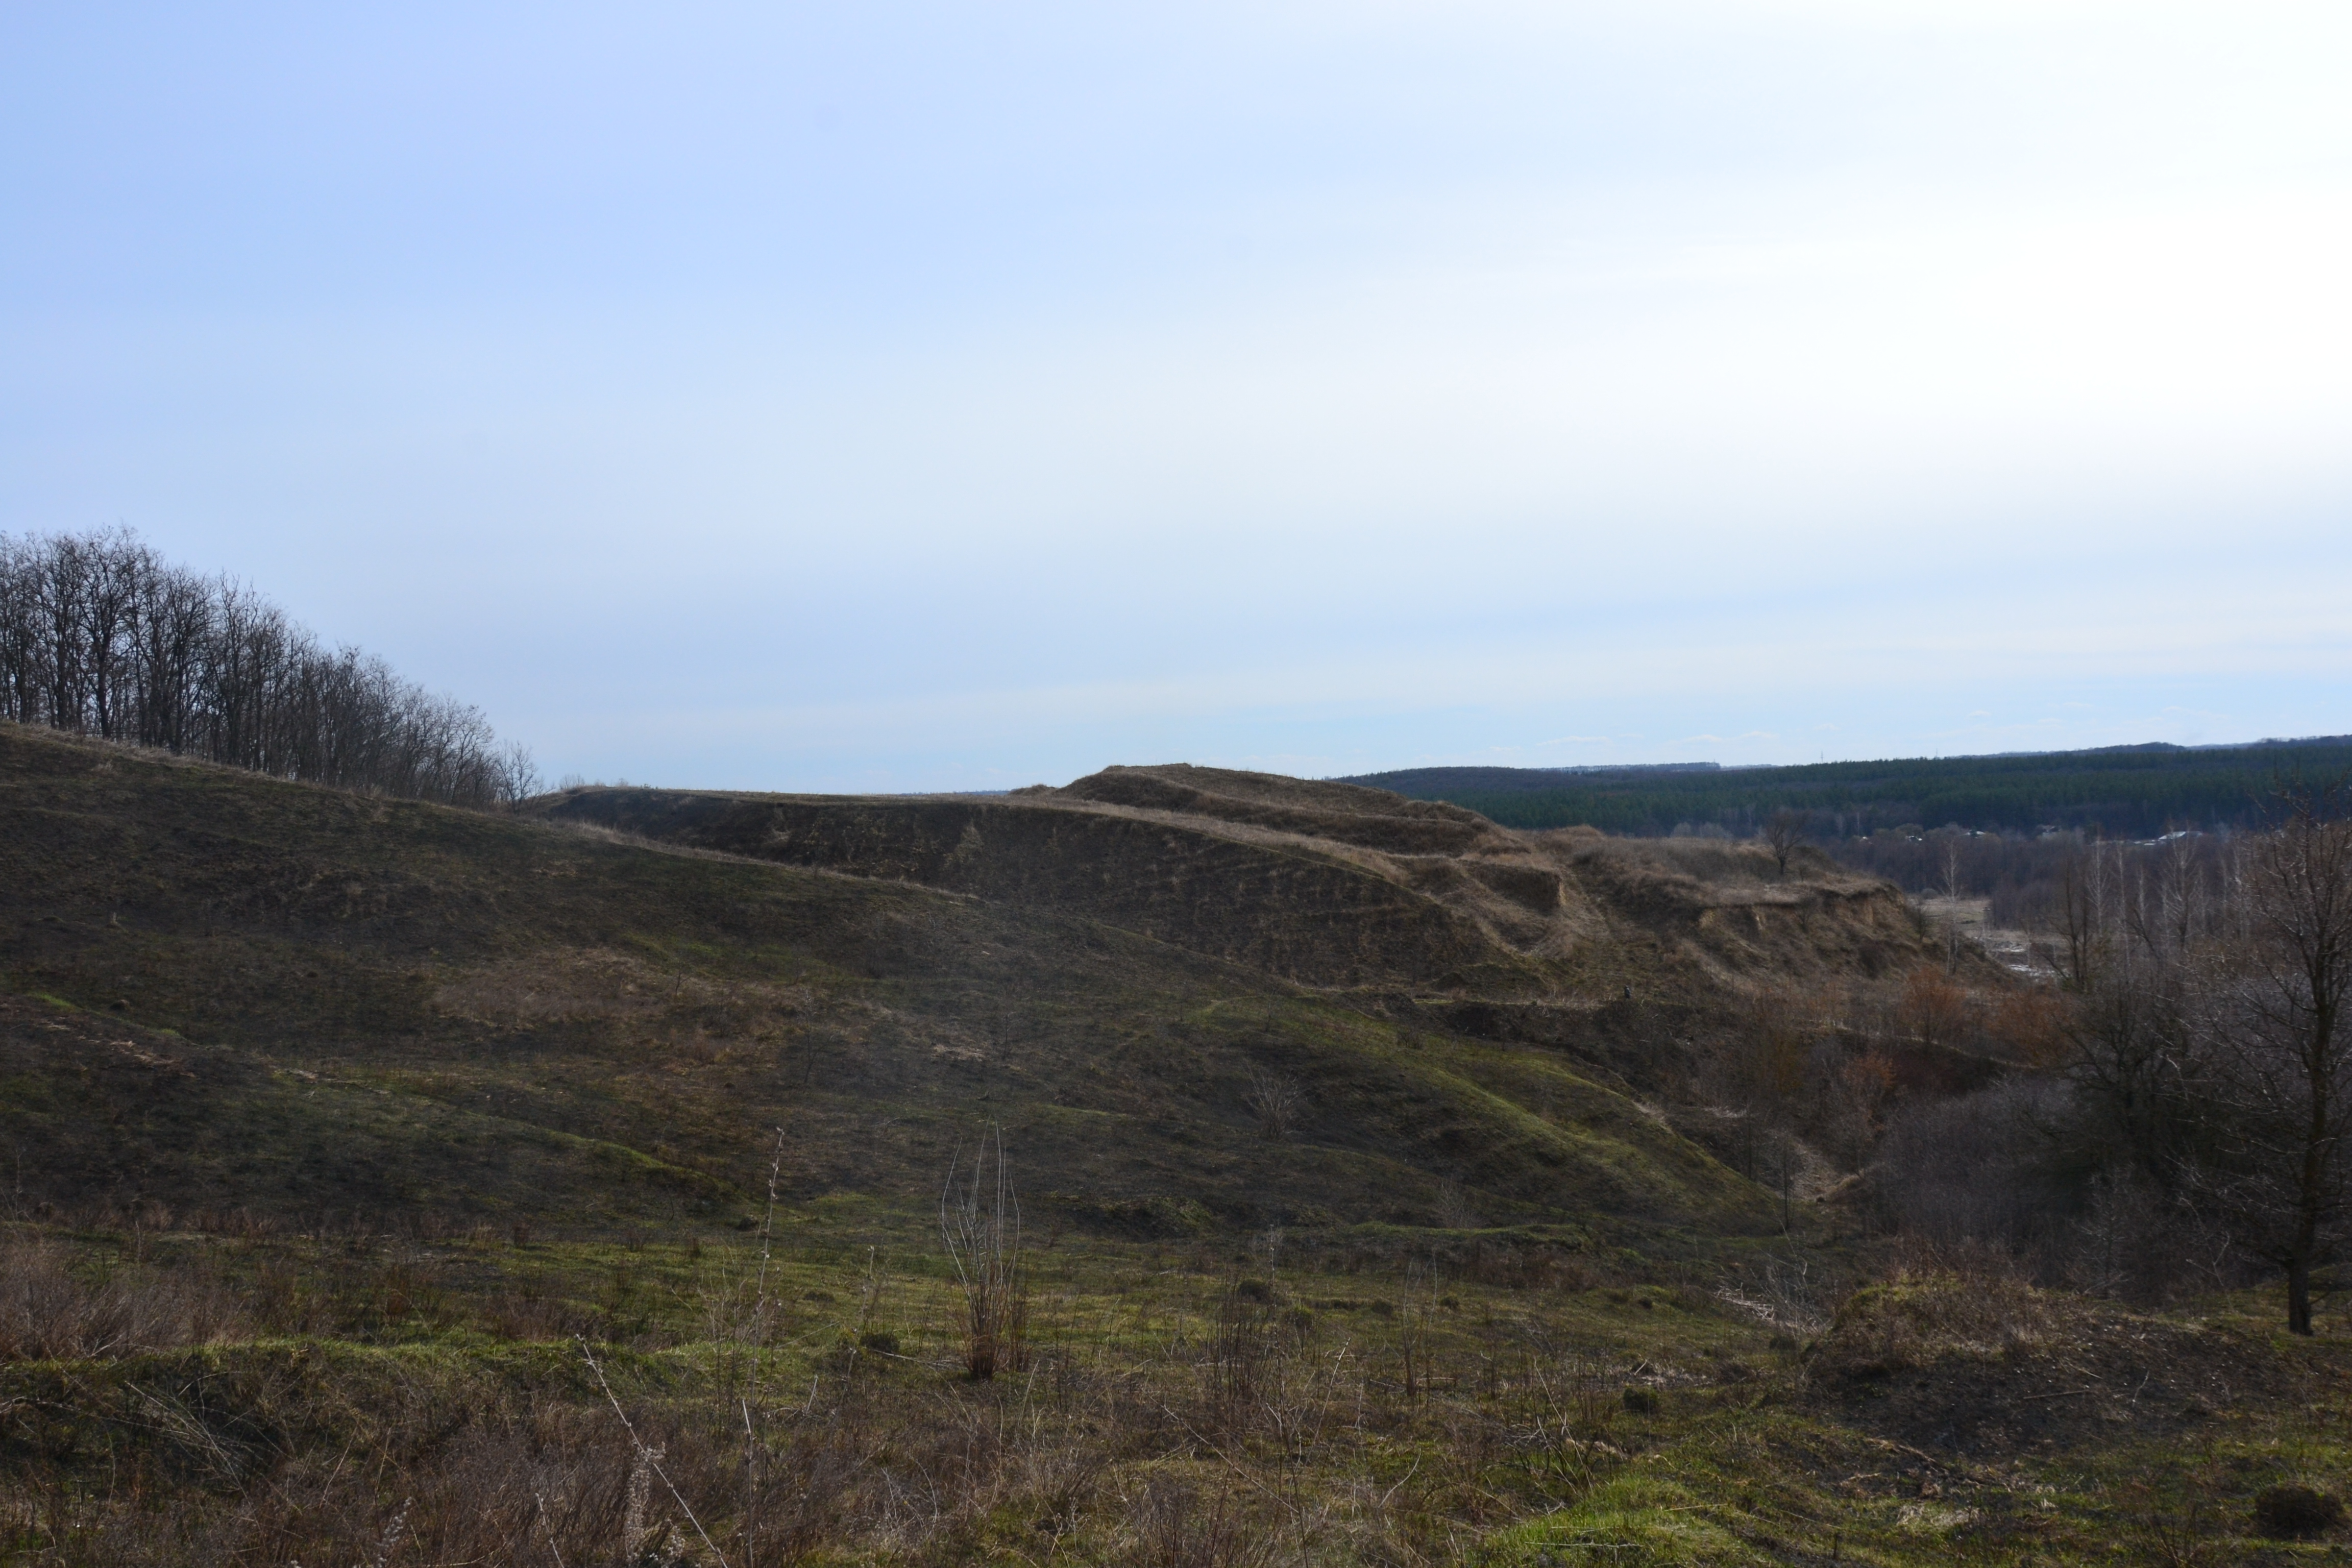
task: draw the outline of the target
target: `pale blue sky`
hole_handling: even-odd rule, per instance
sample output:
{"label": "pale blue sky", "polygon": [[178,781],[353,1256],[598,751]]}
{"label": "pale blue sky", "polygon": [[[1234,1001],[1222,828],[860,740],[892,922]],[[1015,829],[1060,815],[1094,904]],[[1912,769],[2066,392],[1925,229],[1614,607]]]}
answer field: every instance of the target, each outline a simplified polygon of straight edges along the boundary
{"label": "pale blue sky", "polygon": [[555,773],[789,789],[996,787],[1168,759],[1322,774],[1434,762],[1784,761],[2352,731],[2352,8],[2337,4],[1476,4],[512,6],[0,6],[0,530],[131,524],[181,561],[247,575],[313,626],[481,704]]}

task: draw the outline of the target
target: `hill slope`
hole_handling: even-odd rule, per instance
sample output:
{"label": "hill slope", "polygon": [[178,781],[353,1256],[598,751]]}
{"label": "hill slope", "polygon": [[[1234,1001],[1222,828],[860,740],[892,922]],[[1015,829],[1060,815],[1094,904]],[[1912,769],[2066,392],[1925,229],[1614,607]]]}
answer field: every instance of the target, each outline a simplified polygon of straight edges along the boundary
{"label": "hill slope", "polygon": [[[1268,1542],[1314,1563],[1809,1562],[2288,1561],[2260,1499],[2344,1473],[2347,1356],[2341,1316],[2295,1341],[2252,1292],[2163,1314],[2024,1286],[2009,1259],[1966,1277],[1917,1268],[1863,1289],[1836,1197],[1772,1202],[1669,1131],[1583,1050],[1614,1037],[1639,1058],[1744,996],[1759,1017],[1796,998],[1768,982],[1858,975],[1916,951],[1885,890],[1808,869],[1782,884],[1744,847],[1512,834],[1467,813],[1365,791],[1188,769],[1117,769],[1061,793],[993,801],[837,801],[617,790],[541,800],[537,821],[339,795],[0,725],[0,1535],[25,1562],[153,1564],[268,1562],[1234,1562]],[[1013,1332],[985,1341],[928,1219],[948,1158],[1000,1122],[1031,1215]],[[1677,1009],[1580,991],[1607,966],[1693,987]],[[1544,1019],[1583,1021],[1569,1049],[1469,1037]],[[1453,970],[1419,987],[1414,931],[1456,943]],[[751,1224],[778,1125],[787,1202]]]}
{"label": "hill slope", "polygon": [[[987,898],[894,879],[925,864],[876,861],[872,877],[626,842],[583,826],[352,796],[0,724],[0,1097],[27,1203],[520,1216],[574,1226],[743,1214],[782,1125],[789,1190],[919,1205],[984,1121],[1002,1122],[1028,1190],[1076,1222],[1134,1231],[1297,1221],[1761,1224],[1761,1195],[1633,1104],[1601,1071],[1553,1051],[1464,1038],[1410,1011],[1391,1017],[1104,917],[1114,909],[1180,909],[1184,900]],[[843,807],[769,807],[769,825],[845,834],[879,823],[876,857],[939,846],[943,866],[975,828],[974,879],[992,891],[1034,853],[1034,884],[1064,892],[1166,842],[1227,854],[1211,867],[1292,873],[1338,912],[1297,948],[1316,962],[1392,976],[1424,931],[1444,935],[1483,973],[1541,978],[1540,961],[1485,936],[1477,917],[1324,853],[1298,849],[1266,825],[1178,833],[1141,807],[1084,803],[909,807],[863,818]],[[646,796],[647,807],[727,816],[742,798]],[[1244,913],[1236,952],[1281,954],[1281,938]],[[1399,815],[1478,840],[1494,830],[1444,812]],[[1265,1113],[1269,1084],[1292,1101],[1286,1115]]]}

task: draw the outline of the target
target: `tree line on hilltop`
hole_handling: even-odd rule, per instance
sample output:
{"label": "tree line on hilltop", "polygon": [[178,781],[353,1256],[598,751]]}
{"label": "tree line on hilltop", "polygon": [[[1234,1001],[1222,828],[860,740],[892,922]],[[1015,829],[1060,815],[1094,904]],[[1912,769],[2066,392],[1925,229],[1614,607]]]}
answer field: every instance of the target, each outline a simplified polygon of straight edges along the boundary
{"label": "tree line on hilltop", "polygon": [[164,561],[127,530],[0,538],[0,718],[155,748],[289,779],[478,808],[509,804],[535,791],[538,782],[527,751],[500,743],[480,710],[404,680],[381,658],[351,647],[329,647],[251,588],[231,577],[201,575]]}
{"label": "tree line on hilltop", "polygon": [[1590,770],[1427,768],[1358,776],[1345,781],[1466,806],[1504,826],[1531,830],[1584,824],[1614,834],[1646,837],[1707,829],[1744,837],[1758,832],[1776,811],[1801,813],[1811,835],[1823,840],[1854,838],[1908,825],[1914,833],[1948,824],[1973,830],[2032,835],[2052,828],[2111,838],[2150,838],[2178,826],[2206,828],[2255,825],[2275,781],[2282,775],[2330,776],[2352,767],[2352,739],[2331,738],[2213,749],[2148,745],[2067,752],[1735,768],[1678,766]]}

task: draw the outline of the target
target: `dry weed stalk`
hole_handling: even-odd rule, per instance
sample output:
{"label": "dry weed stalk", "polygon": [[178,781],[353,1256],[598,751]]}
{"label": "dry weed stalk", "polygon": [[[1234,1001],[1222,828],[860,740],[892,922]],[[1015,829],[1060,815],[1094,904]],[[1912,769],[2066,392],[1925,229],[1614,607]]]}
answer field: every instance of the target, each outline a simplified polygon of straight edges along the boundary
{"label": "dry weed stalk", "polygon": [[1423,1386],[1432,1383],[1432,1340],[1438,1306],[1438,1276],[1433,1265],[1425,1275],[1418,1263],[1409,1264],[1398,1313],[1403,1396],[1409,1404],[1421,1397]]}
{"label": "dry weed stalk", "polygon": [[[584,1360],[628,1436],[638,1463],[659,1479],[700,1540],[722,1568],[732,1568],[728,1560],[708,1535],[695,1512],[661,1466],[662,1450],[651,1447],[642,1439],[617,1398],[584,1337],[577,1341]],[[636,1538],[642,1534],[643,1503],[640,1497],[641,1480],[634,1471],[630,1482],[630,1505],[624,1548],[625,1555],[635,1548]]]}
{"label": "dry weed stalk", "polygon": [[1214,1430],[1229,1434],[1244,1432],[1255,1415],[1264,1385],[1276,1368],[1281,1352],[1274,1321],[1274,1291],[1263,1281],[1236,1279],[1230,1284],[1220,1301],[1213,1331],[1207,1341],[1208,1358],[1204,1369],[1207,1424]]}
{"label": "dry weed stalk", "polygon": [[974,1381],[988,1381],[1000,1370],[1017,1370],[1024,1363],[1028,1285],[1021,1247],[1021,1217],[999,1128],[992,1122],[981,1140],[968,1182],[958,1189],[961,1150],[951,1163],[939,1208],[941,1233],[964,1302],[961,1324],[966,1371]]}
{"label": "dry weed stalk", "polygon": [[765,1347],[767,1333],[768,1279],[772,1265],[773,1217],[778,1199],[778,1188],[785,1146],[785,1131],[780,1125],[776,1130],[776,1144],[768,1178],[766,1205],[761,1232],[761,1259],[756,1286],[752,1336],[755,1348]]}
{"label": "dry weed stalk", "polygon": [[544,1535],[549,1550],[558,1568],[566,1568],[560,1548],[556,1542],[554,1527],[549,1519],[544,1492],[533,1492],[536,1510],[534,1523]]}
{"label": "dry weed stalk", "polygon": [[640,1447],[634,1456],[628,1479],[622,1537],[621,1557],[625,1563],[634,1561],[639,1545],[649,1532],[646,1516],[653,1478],[653,1464],[662,1457],[663,1449]]}
{"label": "dry weed stalk", "polygon": [[1827,1330],[1830,1318],[1822,1304],[1828,1287],[1813,1277],[1813,1259],[1793,1251],[1786,1257],[1767,1256],[1763,1261],[1763,1277],[1760,1282],[1726,1279],[1713,1292],[1715,1299],[1768,1326],[1790,1335],[1812,1337]]}
{"label": "dry weed stalk", "polygon": [[1601,1462],[1618,1454],[1608,1440],[1614,1419],[1622,1407],[1622,1384],[1601,1361],[1580,1355],[1561,1357],[1557,1384],[1546,1363],[1554,1354],[1549,1347],[1540,1347],[1540,1353],[1528,1363],[1528,1376],[1543,1399],[1527,1440],[1537,1455],[1539,1468],[1570,1496],[1582,1492],[1597,1479]]}
{"label": "dry weed stalk", "polygon": [[404,1500],[391,1521],[373,1554],[371,1568],[388,1568],[404,1535],[414,1499]]}
{"label": "dry weed stalk", "polygon": [[743,1519],[740,1536],[745,1568],[754,1568],[761,1474],[761,1450],[753,1410],[761,1400],[760,1375],[770,1335],[768,1319],[768,1284],[772,1255],[772,1226],[785,1144],[785,1130],[779,1125],[768,1180],[766,1206],[761,1230],[761,1261],[757,1279],[744,1384],[737,1397],[743,1432],[742,1492]]}

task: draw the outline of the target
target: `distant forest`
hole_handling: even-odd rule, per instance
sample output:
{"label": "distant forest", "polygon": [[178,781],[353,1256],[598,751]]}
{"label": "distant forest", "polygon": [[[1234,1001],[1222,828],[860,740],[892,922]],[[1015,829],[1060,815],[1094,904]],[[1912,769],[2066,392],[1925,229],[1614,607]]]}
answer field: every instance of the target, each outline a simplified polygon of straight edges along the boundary
{"label": "distant forest", "polygon": [[2317,784],[2352,773],[2352,735],[2194,749],[2160,743],[2074,752],[1737,768],[1704,764],[1605,769],[1423,768],[1362,775],[1342,780],[1471,808],[1505,826],[1529,829],[1586,825],[1617,835],[1654,837],[1712,830],[1747,837],[1780,810],[1801,813],[1810,836],[1834,841],[1904,826],[2033,835],[2051,828],[2105,838],[2147,839],[2176,828],[2214,829],[2254,825],[2280,782],[2298,778]]}

